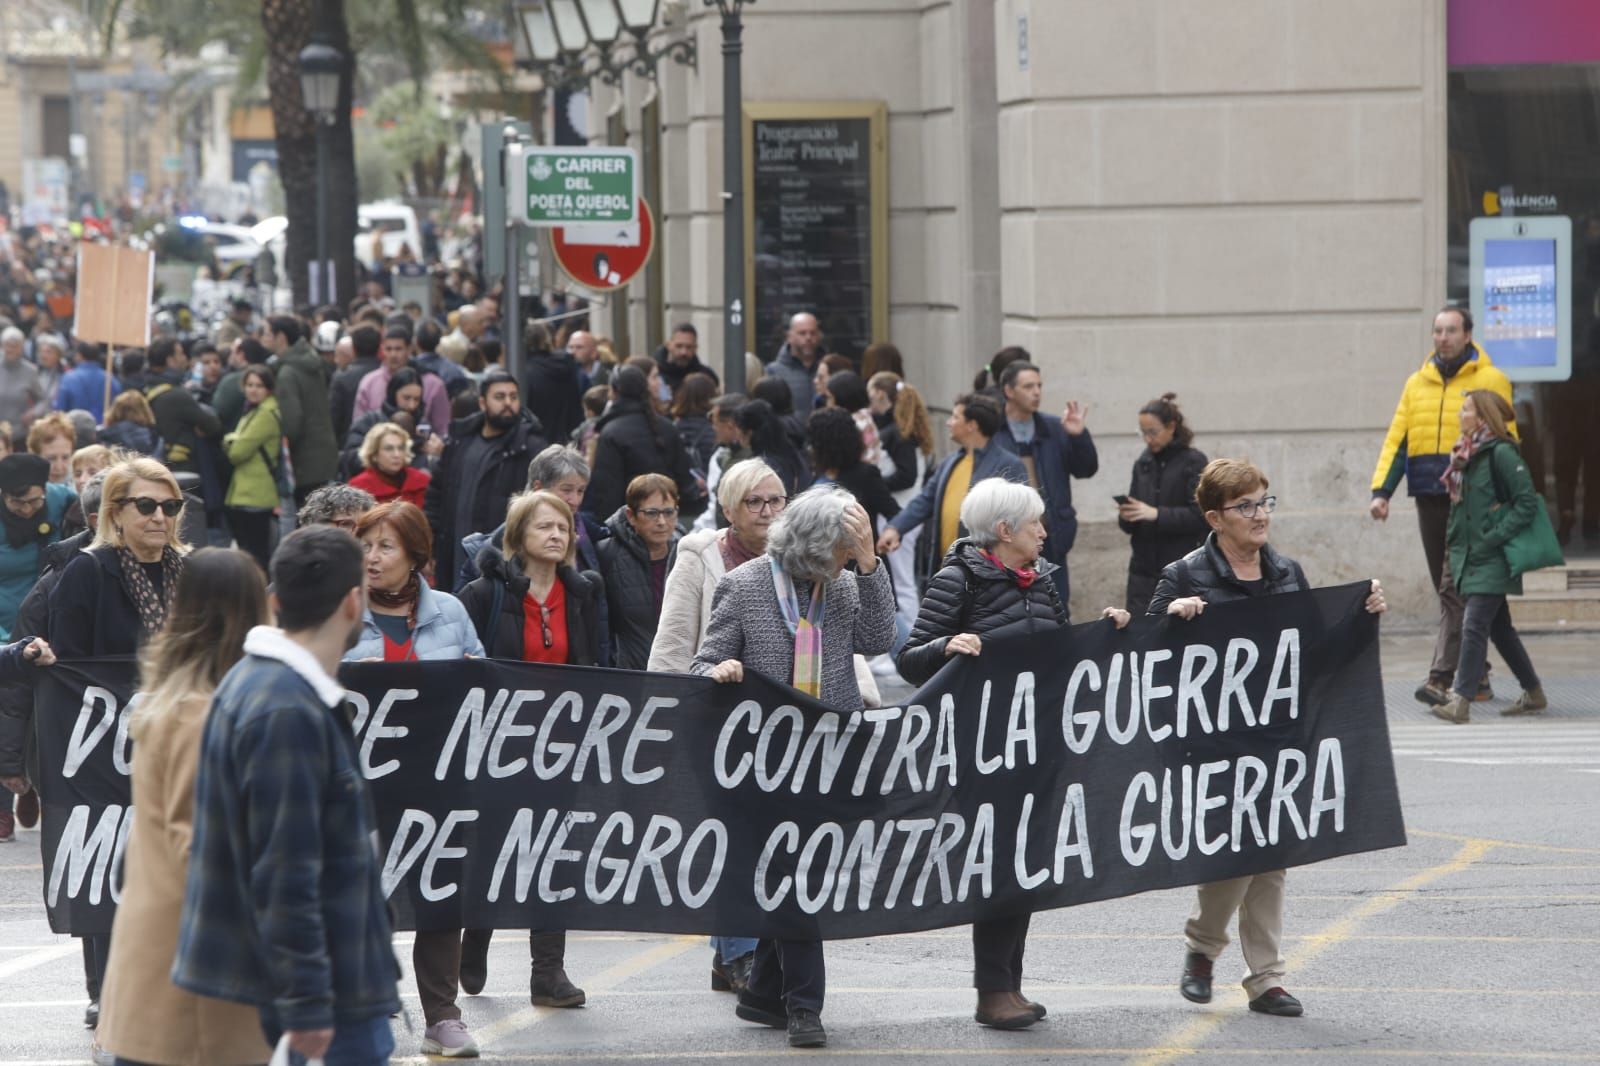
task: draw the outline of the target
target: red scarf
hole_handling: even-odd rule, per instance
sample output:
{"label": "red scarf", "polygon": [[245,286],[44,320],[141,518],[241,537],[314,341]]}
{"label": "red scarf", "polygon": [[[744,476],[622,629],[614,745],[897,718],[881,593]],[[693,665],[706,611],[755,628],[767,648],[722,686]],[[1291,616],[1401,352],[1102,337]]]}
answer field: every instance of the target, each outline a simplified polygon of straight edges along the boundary
{"label": "red scarf", "polygon": [[1027,590],[1039,576],[1038,571],[1034,569],[1015,570],[1006,566],[993,554],[986,550],[980,550],[982,555],[1000,569],[1014,579],[1020,589]]}
{"label": "red scarf", "polygon": [[1445,473],[1440,477],[1440,481],[1446,486],[1452,503],[1459,503],[1461,498],[1461,489],[1465,471],[1472,458],[1485,442],[1494,438],[1487,426],[1481,425],[1470,434],[1462,434],[1452,449],[1449,464]]}
{"label": "red scarf", "polygon": [[718,538],[719,551],[726,571],[731,571],[740,565],[757,557],[758,553],[749,552],[731,527],[722,531]]}

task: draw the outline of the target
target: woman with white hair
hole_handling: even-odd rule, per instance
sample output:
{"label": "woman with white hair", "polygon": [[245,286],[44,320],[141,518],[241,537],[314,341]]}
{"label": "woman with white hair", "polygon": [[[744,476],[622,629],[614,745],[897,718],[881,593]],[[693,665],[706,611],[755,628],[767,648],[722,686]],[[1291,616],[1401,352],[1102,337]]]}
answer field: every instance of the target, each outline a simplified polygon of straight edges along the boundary
{"label": "woman with white hair", "polygon": [[[760,459],[748,459],[732,465],[722,474],[717,487],[718,504],[731,523],[727,529],[694,531],[679,543],[677,561],[666,582],[660,617],[647,666],[650,672],[688,672],[710,625],[715,588],[723,575],[766,552],[769,530],[788,505],[787,493],[779,476]],[[755,938],[713,936],[712,990],[741,992],[746,986],[757,943]]]}
{"label": "woman with white hair", "polygon": [[[724,684],[742,680],[746,669],[789,684],[838,712],[848,713],[864,707],[852,658],[858,653],[872,655],[888,652],[894,637],[894,598],[888,575],[874,551],[874,532],[865,512],[849,493],[836,487],[816,487],[796,497],[768,531],[765,555],[733,568],[716,586],[710,620],[691,669]],[[738,1017],[787,1030],[791,1047],[824,1047],[827,1038],[820,1020],[826,972],[821,941],[759,940],[746,989],[738,995]],[[844,567],[853,560],[857,571],[845,574]]]}
{"label": "woman with white hair", "polygon": [[[1033,487],[996,477],[978,482],[963,500],[959,520],[969,535],[956,540],[926,590],[913,631],[896,662],[903,677],[917,685],[932,677],[951,655],[982,655],[986,640],[1065,628],[1069,623],[1068,610],[1050,576],[1057,566],[1039,557],[1045,536],[1043,499]],[[1002,1029],[1024,1029],[1046,1016],[1046,1009],[1021,995],[1022,962],[1030,915],[1023,913],[974,922],[972,929],[977,999],[975,1019],[981,1025]],[[1108,607],[1104,613],[1120,628],[1129,623],[1129,612]]]}

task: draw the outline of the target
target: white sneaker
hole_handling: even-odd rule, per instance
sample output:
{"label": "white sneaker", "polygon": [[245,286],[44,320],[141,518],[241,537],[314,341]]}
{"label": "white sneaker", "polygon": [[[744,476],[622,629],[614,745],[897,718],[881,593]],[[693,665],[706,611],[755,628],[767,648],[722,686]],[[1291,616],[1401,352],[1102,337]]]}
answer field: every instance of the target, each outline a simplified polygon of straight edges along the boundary
{"label": "white sneaker", "polygon": [[479,1057],[479,1050],[472,1038],[466,1025],[458,1019],[449,1019],[427,1027],[421,1049],[423,1054],[445,1057],[474,1058]]}
{"label": "white sneaker", "polygon": [[885,678],[899,678],[899,671],[892,657],[886,653],[872,659],[869,664],[871,671],[876,677]]}

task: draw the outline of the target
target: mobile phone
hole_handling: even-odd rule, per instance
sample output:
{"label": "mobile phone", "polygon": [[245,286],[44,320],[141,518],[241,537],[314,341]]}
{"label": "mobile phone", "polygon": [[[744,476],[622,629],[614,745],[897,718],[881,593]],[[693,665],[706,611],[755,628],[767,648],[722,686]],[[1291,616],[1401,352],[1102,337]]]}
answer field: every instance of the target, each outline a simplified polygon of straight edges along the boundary
{"label": "mobile phone", "polygon": [[426,439],[430,437],[432,433],[432,428],[431,424],[427,422],[422,422],[417,427],[417,435],[421,438]]}
{"label": "mobile phone", "polygon": [[1130,498],[1125,495],[1114,495],[1113,498],[1116,503],[1120,505],[1126,505],[1130,502]]}

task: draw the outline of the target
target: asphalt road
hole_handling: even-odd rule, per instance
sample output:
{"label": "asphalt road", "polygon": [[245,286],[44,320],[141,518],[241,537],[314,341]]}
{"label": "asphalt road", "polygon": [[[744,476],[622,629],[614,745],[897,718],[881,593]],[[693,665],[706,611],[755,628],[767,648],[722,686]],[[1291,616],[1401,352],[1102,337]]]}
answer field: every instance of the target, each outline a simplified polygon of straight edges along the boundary
{"label": "asphalt road", "polygon": [[[1545,718],[1503,721],[1493,712],[1514,694],[1504,670],[1500,703],[1474,707],[1474,723],[1458,728],[1427,718],[1409,694],[1428,647],[1421,637],[1385,640],[1391,728],[1410,839],[1409,846],[1290,870],[1286,925],[1290,988],[1307,1006],[1303,1019],[1267,1018],[1246,1011],[1236,947],[1217,962],[1217,998],[1208,1006],[1189,1005],[1176,991],[1192,889],[1168,891],[1035,915],[1028,946],[1026,992],[1051,1010],[1048,1019],[1026,1032],[1000,1033],[973,1024],[968,929],[829,944],[828,1049],[790,1053],[781,1034],[735,1020],[730,996],[708,990],[709,950],[700,938],[614,934],[573,934],[567,970],[590,995],[586,1009],[553,1011],[527,1005],[525,938],[510,931],[495,939],[485,995],[463,999],[464,1014],[490,1062],[767,1062],[776,1054],[889,1063],[1215,1063],[1600,1062],[1600,827],[1600,636],[1578,634],[1528,640],[1556,704]],[[0,851],[0,1066],[86,1063],[91,1035],[80,1026],[84,1000],[77,943],[48,933],[39,896],[38,833],[26,831]],[[416,1036],[397,1023],[398,1061],[422,1062]]]}

